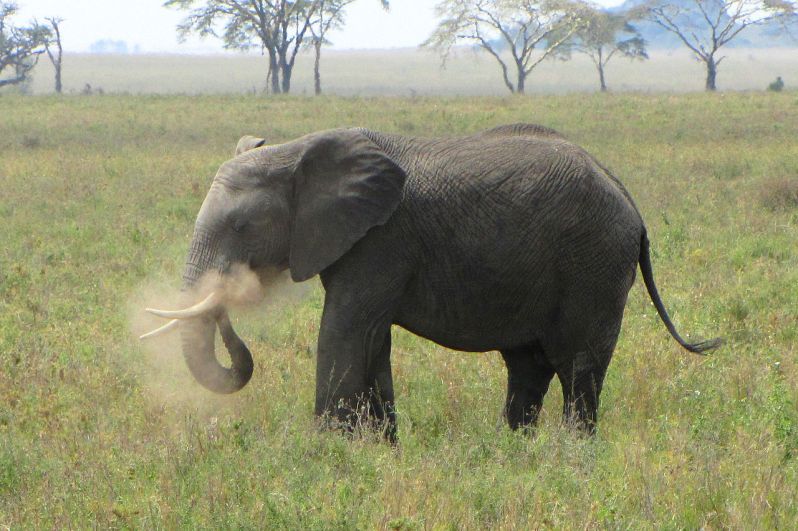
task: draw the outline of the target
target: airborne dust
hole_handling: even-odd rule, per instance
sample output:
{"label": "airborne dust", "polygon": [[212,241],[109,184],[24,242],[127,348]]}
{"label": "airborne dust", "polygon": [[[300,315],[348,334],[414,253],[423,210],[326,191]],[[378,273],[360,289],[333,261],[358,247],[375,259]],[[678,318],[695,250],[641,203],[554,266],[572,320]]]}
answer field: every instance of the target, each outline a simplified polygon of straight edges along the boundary
{"label": "airborne dust", "polygon": [[[288,272],[271,272],[260,274],[243,265],[237,265],[222,279],[216,273],[204,275],[190,293],[184,293],[177,286],[160,281],[147,280],[138,287],[128,300],[128,314],[129,330],[139,345],[144,358],[143,363],[135,363],[133,369],[140,379],[150,409],[169,418],[176,429],[189,417],[195,416],[214,424],[218,415],[227,413],[234,414],[243,403],[241,397],[247,388],[231,395],[218,395],[203,388],[195,382],[187,367],[182,355],[179,326],[157,336],[139,341],[138,337],[165,324],[170,320],[147,313],[145,307],[171,310],[186,308],[205,298],[212,291],[220,292],[234,327],[252,351],[255,364],[254,381],[259,372],[269,370],[259,363],[258,349],[246,335],[250,327],[256,328],[260,337],[269,335],[269,324],[297,305],[311,289],[312,283],[293,284]],[[216,356],[222,365],[229,366],[230,360],[217,332],[216,337]]]}

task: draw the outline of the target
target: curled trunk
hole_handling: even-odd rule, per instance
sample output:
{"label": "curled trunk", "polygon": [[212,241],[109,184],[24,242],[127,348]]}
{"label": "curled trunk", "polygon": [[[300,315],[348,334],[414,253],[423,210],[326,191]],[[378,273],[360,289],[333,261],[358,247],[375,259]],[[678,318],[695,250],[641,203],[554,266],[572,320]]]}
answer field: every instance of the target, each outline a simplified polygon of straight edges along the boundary
{"label": "curled trunk", "polygon": [[[192,374],[201,385],[214,392],[224,394],[236,392],[245,386],[251,378],[254,366],[250,351],[234,330],[224,307],[220,307],[201,316],[182,321],[180,325],[183,355]],[[184,276],[184,285],[186,290],[191,290],[204,272],[213,268],[214,258],[209,235],[196,229]],[[231,360],[231,367],[227,368],[220,364],[215,353],[215,334],[217,326]]]}
{"label": "curled trunk", "polygon": [[[226,311],[222,309],[213,316],[207,315],[186,321],[181,324],[181,334],[183,354],[191,373],[202,386],[216,393],[227,394],[235,392],[244,387],[250,379],[254,368],[252,357],[248,348],[235,332],[228,318]],[[224,344],[230,356],[232,364],[230,368],[222,366],[216,358],[214,346],[216,328],[219,328]]]}

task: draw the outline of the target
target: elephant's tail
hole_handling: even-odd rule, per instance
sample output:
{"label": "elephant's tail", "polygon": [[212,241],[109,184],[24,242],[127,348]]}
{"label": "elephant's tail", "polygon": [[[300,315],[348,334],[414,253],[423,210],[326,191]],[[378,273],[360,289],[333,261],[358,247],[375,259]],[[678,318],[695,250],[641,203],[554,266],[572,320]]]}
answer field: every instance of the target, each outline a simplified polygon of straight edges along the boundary
{"label": "elephant's tail", "polygon": [[652,268],[650,259],[649,242],[645,229],[643,229],[639,259],[639,264],[648,293],[661,319],[674,339],[683,347],[690,352],[699,353],[716,348],[721,345],[723,339],[717,338],[694,343],[689,343],[684,340],[677,331],[668,314],[659,295],[653,276]]}

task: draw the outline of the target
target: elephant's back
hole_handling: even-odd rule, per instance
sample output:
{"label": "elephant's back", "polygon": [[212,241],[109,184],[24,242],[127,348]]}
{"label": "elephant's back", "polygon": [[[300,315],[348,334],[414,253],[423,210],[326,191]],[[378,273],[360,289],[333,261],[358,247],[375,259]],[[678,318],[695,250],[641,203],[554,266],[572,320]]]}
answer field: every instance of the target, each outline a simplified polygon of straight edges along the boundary
{"label": "elephant's back", "polygon": [[413,212],[437,213],[461,228],[493,218],[506,221],[516,216],[519,224],[541,226],[553,224],[548,230],[564,229],[571,225],[626,222],[642,224],[638,211],[622,184],[583,149],[559,136],[497,135],[476,135],[471,137],[430,141],[404,153],[400,163],[408,172],[403,201]]}

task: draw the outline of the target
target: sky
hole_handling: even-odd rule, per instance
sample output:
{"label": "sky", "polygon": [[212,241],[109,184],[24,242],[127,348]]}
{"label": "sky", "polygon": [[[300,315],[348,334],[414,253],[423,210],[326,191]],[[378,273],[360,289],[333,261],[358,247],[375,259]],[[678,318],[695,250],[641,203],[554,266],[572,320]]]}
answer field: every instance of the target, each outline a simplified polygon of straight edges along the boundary
{"label": "sky", "polygon": [[[52,15],[65,19],[61,26],[64,49],[69,52],[86,52],[94,42],[106,39],[125,41],[130,49],[146,53],[224,53],[219,40],[192,38],[183,43],[178,42],[175,27],[186,13],[162,7],[163,0],[14,0],[21,7],[15,23],[20,24],[34,18],[41,20]],[[347,23],[345,29],[329,36],[335,49],[374,49],[415,47],[425,40],[435,28],[434,6],[437,0],[392,0],[389,12],[383,11],[378,0],[358,0],[347,9]],[[609,6],[621,4],[623,0],[599,0],[599,4]]]}

